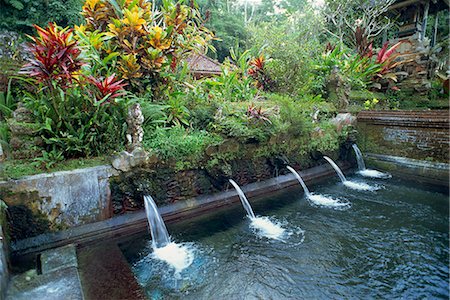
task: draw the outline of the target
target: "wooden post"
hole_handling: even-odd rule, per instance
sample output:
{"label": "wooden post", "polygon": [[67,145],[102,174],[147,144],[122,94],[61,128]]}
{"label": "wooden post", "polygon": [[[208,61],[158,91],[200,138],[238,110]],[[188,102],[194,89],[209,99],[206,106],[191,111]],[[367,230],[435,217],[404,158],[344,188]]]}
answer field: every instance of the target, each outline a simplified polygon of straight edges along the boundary
{"label": "wooden post", "polygon": [[427,25],[428,15],[430,3],[429,2],[431,1],[426,1],[424,10],[422,26],[422,30],[420,40],[423,41],[425,37],[426,33],[426,29]]}

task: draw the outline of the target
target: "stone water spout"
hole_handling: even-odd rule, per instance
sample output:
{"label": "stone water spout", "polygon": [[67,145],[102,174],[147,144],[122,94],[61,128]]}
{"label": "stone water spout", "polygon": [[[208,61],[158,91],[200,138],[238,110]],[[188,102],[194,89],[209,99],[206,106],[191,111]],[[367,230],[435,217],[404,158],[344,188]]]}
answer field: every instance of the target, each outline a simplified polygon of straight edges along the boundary
{"label": "stone water spout", "polygon": [[161,248],[167,246],[170,242],[170,238],[164,222],[152,197],[147,195],[148,196],[144,196],[144,201],[145,209],[148,221],[150,228],[152,239],[152,244],[153,248]]}

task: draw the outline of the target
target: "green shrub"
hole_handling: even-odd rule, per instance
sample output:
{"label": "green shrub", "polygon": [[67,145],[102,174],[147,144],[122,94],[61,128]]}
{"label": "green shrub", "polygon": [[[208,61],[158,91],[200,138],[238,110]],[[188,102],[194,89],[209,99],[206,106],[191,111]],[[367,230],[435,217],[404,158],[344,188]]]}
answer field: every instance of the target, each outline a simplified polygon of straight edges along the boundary
{"label": "green shrub", "polygon": [[186,160],[195,161],[203,158],[204,152],[207,146],[220,143],[223,140],[218,136],[205,131],[195,130],[189,130],[176,126],[171,128],[157,128],[153,133],[145,133],[144,145],[146,149],[151,149],[156,152],[159,157],[163,159],[175,159],[179,161]]}
{"label": "green shrub", "polygon": [[41,1],[19,0],[0,0],[0,5],[2,8],[0,11],[0,28],[3,28],[23,33],[31,33],[33,29],[31,25],[36,24],[40,26],[44,26],[50,22],[56,22],[63,26],[81,23],[82,18],[80,14],[83,0],[55,0]]}
{"label": "green shrub", "polygon": [[41,92],[34,94],[29,93],[23,100],[26,107],[32,111],[38,126],[38,131],[45,144],[44,150],[48,152],[55,151],[61,151],[65,158],[95,156],[103,155],[112,151],[121,149],[125,140],[126,126],[125,118],[127,102],[119,97],[108,101],[98,101],[89,94],[88,89],[95,89],[89,85],[84,88],[76,86],[63,90],[57,86],[52,94]]}

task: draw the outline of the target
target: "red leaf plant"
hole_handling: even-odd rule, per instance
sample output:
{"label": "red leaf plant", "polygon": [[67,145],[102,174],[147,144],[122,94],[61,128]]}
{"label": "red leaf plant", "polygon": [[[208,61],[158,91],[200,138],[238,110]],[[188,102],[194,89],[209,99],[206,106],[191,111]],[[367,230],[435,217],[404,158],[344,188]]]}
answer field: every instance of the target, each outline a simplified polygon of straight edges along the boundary
{"label": "red leaf plant", "polygon": [[392,46],[392,47],[388,49],[388,47],[389,43],[387,41],[380,50],[377,55],[376,62],[378,64],[383,64],[384,66],[381,72],[382,74],[385,73],[394,67],[395,67],[393,63],[392,63],[397,56],[393,55],[395,51],[400,44],[404,41],[400,41]]}
{"label": "red leaf plant", "polygon": [[274,83],[269,76],[266,71],[264,67],[265,65],[265,60],[263,55],[260,56],[255,58],[249,62],[249,68],[247,71],[248,75],[253,78],[256,82],[256,86],[260,89],[264,90],[269,91],[273,89]]}
{"label": "red leaf plant", "polygon": [[106,78],[102,78],[98,79],[91,76],[87,77],[88,81],[96,87],[96,92],[93,93],[97,101],[100,101],[108,96],[108,101],[121,96],[125,94],[124,88],[128,83],[123,83],[123,79],[119,80],[115,77],[117,75],[113,74]]}
{"label": "red leaf plant", "polygon": [[36,78],[39,82],[43,82],[49,86],[52,86],[52,82],[55,82],[61,86],[65,87],[73,82],[74,76],[80,69],[83,64],[79,57],[81,51],[78,47],[78,43],[73,38],[73,29],[59,27],[54,23],[49,23],[46,29],[33,25],[37,31],[38,37],[33,37],[29,36],[33,42],[29,43],[28,48],[32,55],[32,57],[28,59],[28,63],[24,65],[20,73]]}
{"label": "red leaf plant", "polygon": [[271,124],[272,123],[269,118],[269,113],[266,111],[264,111],[263,112],[262,107],[257,108],[254,104],[252,104],[248,106],[246,114],[249,119],[256,121],[260,121]]}

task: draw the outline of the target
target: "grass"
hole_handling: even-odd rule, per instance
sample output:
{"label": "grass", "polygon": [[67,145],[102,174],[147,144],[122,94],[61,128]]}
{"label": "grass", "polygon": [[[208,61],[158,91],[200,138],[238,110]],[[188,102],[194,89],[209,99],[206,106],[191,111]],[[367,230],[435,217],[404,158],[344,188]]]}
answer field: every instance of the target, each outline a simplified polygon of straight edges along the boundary
{"label": "grass", "polygon": [[24,176],[61,171],[73,170],[74,169],[92,167],[107,164],[109,164],[109,159],[106,157],[98,157],[94,158],[83,158],[66,160],[54,165],[50,169],[46,170],[40,168],[34,165],[32,160],[6,160],[3,164],[3,166],[0,165],[0,179],[17,179]]}

